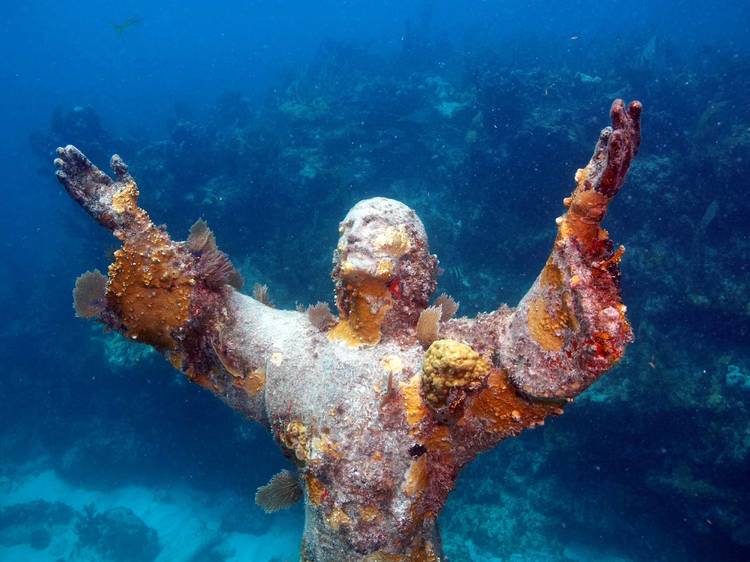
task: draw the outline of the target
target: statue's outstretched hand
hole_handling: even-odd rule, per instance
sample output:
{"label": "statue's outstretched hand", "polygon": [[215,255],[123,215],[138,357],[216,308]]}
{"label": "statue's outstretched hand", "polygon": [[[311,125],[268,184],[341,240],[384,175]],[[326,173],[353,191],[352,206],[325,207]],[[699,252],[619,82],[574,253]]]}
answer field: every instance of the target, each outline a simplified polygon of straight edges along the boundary
{"label": "statue's outstretched hand", "polygon": [[640,116],[642,107],[640,102],[634,101],[625,106],[623,100],[619,99],[613,102],[610,112],[612,126],[602,130],[590,161],[587,166],[576,173],[576,187],[572,195],[565,199],[565,204],[569,209],[568,213],[558,220],[561,236],[573,235],[590,250],[596,249],[590,247],[600,236],[598,227],[605,215],[608,205],[620,190],[630,165],[640,146]]}
{"label": "statue's outstretched hand", "polygon": [[75,146],[57,147],[57,157],[54,161],[57,177],[71,197],[75,200],[98,222],[111,230],[127,228],[131,225],[138,210],[137,203],[137,186],[128,172],[127,166],[117,154],[112,157],[110,165],[116,179],[111,178],[97,167],[79,150]]}

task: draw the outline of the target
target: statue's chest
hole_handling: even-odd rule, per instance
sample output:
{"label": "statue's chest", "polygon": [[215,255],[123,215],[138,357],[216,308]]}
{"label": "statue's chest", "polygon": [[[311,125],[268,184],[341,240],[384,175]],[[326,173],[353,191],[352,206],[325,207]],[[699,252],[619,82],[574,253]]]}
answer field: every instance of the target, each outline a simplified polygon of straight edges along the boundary
{"label": "statue's chest", "polygon": [[[278,440],[304,464],[326,457],[340,458],[359,457],[361,461],[372,455],[377,459],[380,451],[390,447],[389,442],[404,429],[404,416],[398,404],[399,388],[413,376],[422,353],[384,348],[354,349],[332,344],[297,357],[287,357],[279,364],[269,361],[267,376],[274,391],[266,396],[269,418]],[[357,449],[364,447],[369,450],[352,451],[356,444]]]}

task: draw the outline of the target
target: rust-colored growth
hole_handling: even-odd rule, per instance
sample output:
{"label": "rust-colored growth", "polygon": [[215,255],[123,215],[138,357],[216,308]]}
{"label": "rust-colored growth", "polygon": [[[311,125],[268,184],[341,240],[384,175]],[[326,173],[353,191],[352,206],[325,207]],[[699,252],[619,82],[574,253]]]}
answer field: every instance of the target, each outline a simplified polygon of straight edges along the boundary
{"label": "rust-colored growth", "polygon": [[587,178],[589,173],[587,169],[579,169],[576,175],[577,186],[569,201],[569,209],[559,227],[559,236],[563,238],[575,237],[584,244],[586,248],[592,247],[597,240],[603,240],[607,238],[607,233],[599,226],[605,215],[610,199],[597,191],[593,190]]}
{"label": "rust-colored growth", "polygon": [[406,476],[404,484],[404,491],[407,496],[416,496],[420,494],[426,489],[429,482],[429,475],[426,455],[423,455],[412,461]]}
{"label": "rust-colored growth", "polygon": [[529,304],[527,320],[529,331],[535,341],[546,351],[560,351],[564,346],[566,332],[576,332],[579,328],[578,322],[572,308],[572,293],[564,285],[564,277],[562,272],[550,257],[542,272],[540,278],[541,296],[534,297]]}
{"label": "rust-colored growth", "polygon": [[[120,323],[126,336],[164,350],[174,350],[177,345],[172,334],[189,320],[189,306],[195,280],[190,271],[192,260],[187,253],[171,241],[168,235],[154,225],[148,215],[137,203],[139,193],[137,184],[127,173],[127,167],[117,155],[112,158],[112,168],[120,181],[113,182],[92,165],[82,154],[72,147],[57,151],[68,159],[61,162],[63,169],[59,177],[84,207],[102,223],[112,228],[114,235],[123,242],[123,247],[115,252],[115,262],[109,266],[109,282],[106,294],[107,308]],[[68,174],[69,168],[77,166],[84,171],[77,171],[84,177],[93,176],[89,190],[99,190],[98,197],[90,193],[88,199],[82,198],[76,187],[76,179]],[[110,197],[110,206],[101,206]]]}
{"label": "rust-colored growth", "polygon": [[323,433],[322,435],[316,436],[311,439],[311,446],[315,453],[319,453],[322,455],[314,455],[318,458],[322,456],[331,458],[332,459],[338,459],[342,458],[342,452],[337,444],[331,440],[327,434]]}
{"label": "rust-colored growth", "polygon": [[161,349],[174,349],[173,332],[186,324],[189,319],[189,305],[195,282],[189,271],[184,254],[166,235],[149,222],[141,234],[127,236],[122,249],[115,251],[115,262],[108,267],[110,281],[107,292],[107,299],[110,310],[123,322],[126,336],[155,346]]}
{"label": "rust-colored growth", "polygon": [[374,345],[380,341],[381,335],[381,325],[392,301],[390,293],[386,284],[378,279],[367,278],[359,282],[347,284],[339,299],[339,307],[345,315],[330,331],[328,335],[329,339],[343,341],[351,346]]}
{"label": "rust-colored growth", "polygon": [[335,531],[339,531],[342,526],[349,526],[353,523],[351,517],[340,507],[336,506],[325,517],[327,525]]}
{"label": "rust-colored growth", "polygon": [[112,201],[112,208],[117,214],[135,216],[141,210],[137,204],[137,199],[139,195],[139,191],[136,182],[129,178],[123,182],[123,186],[113,194]]}
{"label": "rust-colored growth", "polygon": [[377,506],[371,505],[364,505],[359,508],[359,519],[367,523],[378,522],[376,521],[382,520],[382,515],[380,511]]}
{"label": "rust-colored growth", "polygon": [[540,277],[542,287],[549,287],[553,289],[558,289],[562,288],[563,282],[563,273],[551,258],[549,258],[541,272]]}
{"label": "rust-colored growth", "polygon": [[560,351],[564,344],[563,329],[566,327],[567,315],[562,314],[562,309],[553,309],[552,313],[548,309],[548,304],[544,298],[535,298],[530,304],[528,312],[528,322],[529,330],[533,338],[544,350],[551,351]]}
{"label": "rust-colored growth", "polygon": [[450,453],[454,443],[449,426],[445,425],[433,425],[425,435],[423,441],[425,448],[431,453]]}
{"label": "rust-colored growth", "polygon": [[500,439],[517,434],[525,428],[540,424],[545,417],[553,413],[561,413],[559,406],[542,402],[528,400],[520,396],[504,371],[497,369],[493,369],[487,379],[486,388],[467,400],[464,418],[459,421],[460,425],[479,421],[485,431],[493,435],[493,439]]}
{"label": "rust-colored growth", "polygon": [[250,396],[254,396],[264,388],[266,379],[264,369],[258,369],[248,372],[239,384]]}
{"label": "rust-colored growth", "polygon": [[297,420],[295,420],[288,423],[279,433],[279,440],[288,450],[292,452],[299,461],[303,463],[307,462],[309,458],[308,447],[308,431],[305,425]]}
{"label": "rust-colored growth", "polygon": [[311,474],[307,473],[305,480],[307,486],[308,498],[311,504],[315,506],[319,506],[327,495],[327,491],[322,482]]}
{"label": "rust-colored growth", "polygon": [[569,212],[559,219],[558,237],[564,239],[572,236],[579,240],[587,250],[592,251],[601,246],[595,242],[607,240],[607,232],[598,226],[605,216],[608,204],[621,188],[633,157],[637,154],[640,144],[640,116],[642,107],[640,102],[634,101],[626,107],[622,99],[613,101],[610,113],[612,126],[603,130],[590,161],[585,168],[578,170],[575,175],[576,187],[572,195],[564,200]]}
{"label": "rust-colored growth", "polygon": [[400,384],[400,390],[404,403],[404,410],[407,422],[412,430],[412,434],[416,434],[420,423],[428,414],[427,407],[422,399],[420,391],[422,376],[416,373],[408,382]]}
{"label": "rust-colored growth", "polygon": [[165,353],[166,358],[172,366],[172,367],[178,371],[182,371],[185,364],[185,355],[177,351]]}
{"label": "rust-colored growth", "polygon": [[208,374],[197,371],[191,367],[185,368],[185,374],[189,381],[203,388],[212,392],[215,392],[218,388],[216,384]]}

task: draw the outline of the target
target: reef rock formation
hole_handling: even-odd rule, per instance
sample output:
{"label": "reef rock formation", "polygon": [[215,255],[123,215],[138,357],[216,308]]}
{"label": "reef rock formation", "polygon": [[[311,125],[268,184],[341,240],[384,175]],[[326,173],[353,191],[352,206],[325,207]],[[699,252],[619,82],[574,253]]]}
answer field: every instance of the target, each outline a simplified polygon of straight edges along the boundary
{"label": "reef rock formation", "polygon": [[340,225],[333,272],[339,316],[321,323],[304,311],[280,311],[239,292],[240,278],[204,223],[197,224],[187,242],[176,242],[138,206],[138,187],[119,156],[112,157],[114,180],[99,170],[73,145],[58,149],[57,176],[69,193],[93,218],[112,231],[123,244],[109,270],[102,304],[93,311],[97,319],[133,339],[154,346],[191,380],[217,395],[230,406],[267,427],[296,466],[305,501],[306,521],[300,559],[307,561],[441,560],[436,518],[462,467],[479,453],[561,411],[563,406],[621,358],[632,337],[618,286],[622,248],[615,249],[600,224],[639,147],[641,103],[616,100],[611,108],[612,126],[603,129],[589,164],[576,172],[576,188],[565,201],[567,212],[557,219],[558,233],[549,259],[527,295],[514,310],[506,307],[472,318],[436,318],[438,338],[425,349],[417,336],[417,324],[436,286],[437,257],[430,254],[424,226],[413,210],[397,201],[377,197],[357,203]]}

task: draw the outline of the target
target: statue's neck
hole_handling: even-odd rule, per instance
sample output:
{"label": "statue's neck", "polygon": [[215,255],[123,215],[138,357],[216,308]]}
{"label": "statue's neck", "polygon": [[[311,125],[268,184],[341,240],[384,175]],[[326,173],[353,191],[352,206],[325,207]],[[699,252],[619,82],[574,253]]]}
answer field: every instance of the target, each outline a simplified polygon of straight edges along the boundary
{"label": "statue's neck", "polygon": [[393,304],[393,299],[387,283],[376,279],[367,279],[356,284],[348,284],[343,282],[337,293],[337,303],[340,313],[340,322],[329,332],[329,339],[343,341],[353,346],[368,345],[375,345],[380,341],[386,314]]}

